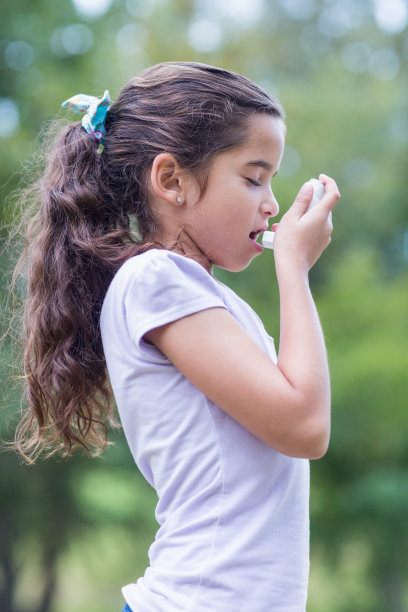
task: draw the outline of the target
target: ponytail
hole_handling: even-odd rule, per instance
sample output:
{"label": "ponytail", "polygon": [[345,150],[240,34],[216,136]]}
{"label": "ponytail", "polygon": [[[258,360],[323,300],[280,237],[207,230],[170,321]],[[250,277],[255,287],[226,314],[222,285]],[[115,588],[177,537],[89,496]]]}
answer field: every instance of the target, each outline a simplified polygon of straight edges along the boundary
{"label": "ponytail", "polygon": [[29,409],[19,424],[16,435],[16,447],[26,460],[32,460],[42,451],[49,453],[61,450],[67,454],[80,445],[88,451],[104,449],[107,437],[106,421],[114,424],[111,397],[99,328],[99,317],[104,296],[111,279],[123,261],[140,250],[131,233],[129,218],[113,201],[101,178],[103,164],[96,144],[82,128],[79,122],[66,128],[56,141],[45,172],[36,189],[36,200],[40,200],[40,207],[28,225],[26,249],[20,264],[27,259],[27,295],[25,300],[23,334],[25,382]]}

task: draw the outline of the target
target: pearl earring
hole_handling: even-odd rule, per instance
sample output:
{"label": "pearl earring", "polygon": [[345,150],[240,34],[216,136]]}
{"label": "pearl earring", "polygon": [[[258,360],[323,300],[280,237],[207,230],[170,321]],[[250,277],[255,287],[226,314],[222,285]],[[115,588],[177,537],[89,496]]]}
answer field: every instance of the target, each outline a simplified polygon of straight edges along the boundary
{"label": "pearl earring", "polygon": [[179,195],[176,199],[176,200],[178,203],[182,202],[182,197],[180,196]]}

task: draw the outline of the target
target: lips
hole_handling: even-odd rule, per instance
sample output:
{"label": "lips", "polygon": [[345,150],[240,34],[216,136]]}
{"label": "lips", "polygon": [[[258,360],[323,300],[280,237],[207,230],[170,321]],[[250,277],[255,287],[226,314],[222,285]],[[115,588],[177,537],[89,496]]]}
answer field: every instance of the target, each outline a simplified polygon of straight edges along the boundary
{"label": "lips", "polygon": [[260,234],[267,230],[268,228],[269,227],[265,226],[260,229],[255,231],[254,231],[249,234],[249,238],[252,240],[256,241]]}

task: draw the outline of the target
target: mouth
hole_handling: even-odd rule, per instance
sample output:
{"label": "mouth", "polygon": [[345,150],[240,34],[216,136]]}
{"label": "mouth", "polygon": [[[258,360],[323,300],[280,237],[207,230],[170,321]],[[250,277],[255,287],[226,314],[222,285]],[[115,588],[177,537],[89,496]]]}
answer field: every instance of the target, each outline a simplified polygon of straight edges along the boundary
{"label": "mouth", "polygon": [[250,232],[249,237],[250,241],[254,248],[256,253],[259,254],[263,252],[263,247],[260,242],[256,241],[262,233],[267,229],[267,227],[263,227],[255,231]]}
{"label": "mouth", "polygon": [[256,231],[254,231],[249,234],[249,238],[254,241],[256,241],[260,235],[262,233],[268,229],[267,227],[262,227],[262,228]]}

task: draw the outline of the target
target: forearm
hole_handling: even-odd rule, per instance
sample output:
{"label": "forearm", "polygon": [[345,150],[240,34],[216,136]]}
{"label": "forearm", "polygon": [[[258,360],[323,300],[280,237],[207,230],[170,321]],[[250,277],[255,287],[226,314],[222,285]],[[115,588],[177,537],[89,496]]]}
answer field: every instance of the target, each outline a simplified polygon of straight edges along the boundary
{"label": "forearm", "polygon": [[311,433],[311,439],[315,436],[317,446],[327,446],[330,428],[330,383],[326,349],[323,335],[317,311],[310,290],[307,273],[289,269],[285,267],[278,275],[280,294],[280,309],[281,315],[280,338],[278,358],[278,367],[299,397],[299,405],[298,412],[294,417],[294,426],[300,428],[305,427],[306,437]]}

